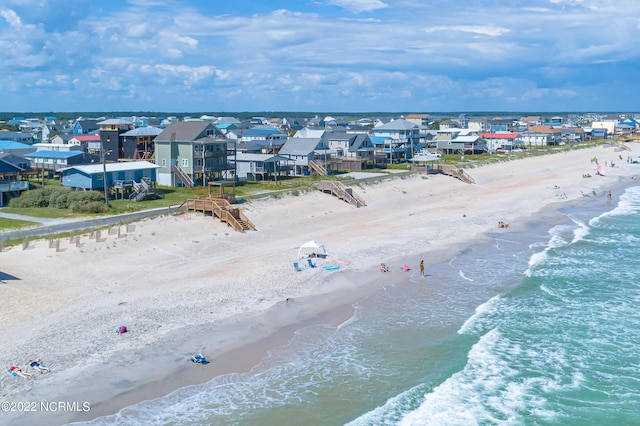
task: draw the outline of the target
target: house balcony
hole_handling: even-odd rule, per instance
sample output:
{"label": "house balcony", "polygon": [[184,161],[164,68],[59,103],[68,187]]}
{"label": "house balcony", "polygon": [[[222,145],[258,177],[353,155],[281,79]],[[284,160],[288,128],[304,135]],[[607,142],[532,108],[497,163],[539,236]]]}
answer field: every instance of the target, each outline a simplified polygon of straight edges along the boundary
{"label": "house balcony", "polygon": [[[224,157],[228,156],[228,152],[226,150],[224,151],[205,151],[204,154],[204,158],[215,158]],[[202,151],[194,151],[193,153],[193,157],[196,158],[203,158],[203,154]]]}
{"label": "house balcony", "polygon": [[0,183],[0,192],[24,191],[29,189],[29,181],[12,181],[2,180]]}

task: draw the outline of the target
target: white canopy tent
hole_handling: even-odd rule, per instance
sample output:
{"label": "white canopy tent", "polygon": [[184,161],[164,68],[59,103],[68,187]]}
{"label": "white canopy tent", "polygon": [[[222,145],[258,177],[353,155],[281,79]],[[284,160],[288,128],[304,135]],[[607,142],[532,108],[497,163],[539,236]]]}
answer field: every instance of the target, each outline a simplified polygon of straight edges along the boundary
{"label": "white canopy tent", "polygon": [[298,255],[298,259],[309,257],[310,255],[314,255],[316,257],[327,258],[327,253],[324,245],[315,241],[316,240],[312,240],[305,243],[299,248]]}

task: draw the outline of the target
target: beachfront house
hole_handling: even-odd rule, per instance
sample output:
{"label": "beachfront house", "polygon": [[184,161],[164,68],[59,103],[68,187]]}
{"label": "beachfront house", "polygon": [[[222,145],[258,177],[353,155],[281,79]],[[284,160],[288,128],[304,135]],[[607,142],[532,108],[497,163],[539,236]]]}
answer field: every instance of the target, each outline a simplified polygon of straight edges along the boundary
{"label": "beachfront house", "polygon": [[160,128],[151,126],[145,126],[132,129],[121,134],[120,137],[125,155],[131,155],[131,158],[138,160],[145,160],[153,162],[155,161],[155,138],[163,131]]}
{"label": "beachfront house", "polygon": [[396,163],[401,161],[410,159],[416,152],[421,150],[424,144],[421,141],[420,127],[414,123],[404,119],[399,119],[377,125],[371,130],[372,134],[370,138],[376,149],[375,153],[376,161],[388,164]]}
{"label": "beachfront house", "polygon": [[453,142],[458,136],[462,134],[463,129],[453,128],[447,128],[443,129],[437,130],[436,141],[436,146],[439,152],[446,154],[462,153],[464,149],[464,142],[460,141],[456,143]]}
{"label": "beachfront house", "polygon": [[315,170],[321,170],[322,175],[326,175],[326,169],[324,165],[330,158],[331,152],[326,144],[326,141],[320,137],[310,138],[294,137],[288,139],[286,143],[280,148],[279,155],[287,158],[292,166],[292,173],[296,176],[309,175]]}
{"label": "beachfront house", "polygon": [[124,145],[122,134],[126,133],[134,128],[134,124],[130,121],[124,119],[116,118],[114,119],[109,119],[98,122],[101,146],[100,149],[104,149],[104,157],[106,161],[117,161],[127,159],[133,159],[136,147],[134,144]]}
{"label": "beachfront house", "polygon": [[100,162],[100,157],[80,150],[70,150],[66,151],[52,150],[40,150],[24,156],[31,161],[31,167],[37,170],[48,173],[49,177],[53,177],[56,172],[71,165],[91,164]]}
{"label": "beachfront house", "polygon": [[323,146],[327,146],[333,153],[331,156],[331,168],[343,170],[361,170],[374,166],[374,158],[376,149],[369,135],[365,134],[355,134],[337,131],[339,132],[325,132],[321,139],[324,141]]}
{"label": "beachfront house", "polygon": [[0,207],[6,206],[10,198],[19,196],[21,192],[29,189],[29,185],[28,181],[18,180],[22,173],[26,171],[30,168],[30,161],[21,156],[10,153],[0,153]]}
{"label": "beachfront house", "polygon": [[153,192],[152,188],[155,186],[158,166],[146,161],[97,164],[68,167],[60,170],[62,186],[80,190],[96,190],[103,191],[105,186],[104,173],[106,168],[107,187],[111,198],[128,198],[132,195],[146,191]]}
{"label": "beachfront house", "polygon": [[479,136],[483,139],[487,149],[488,153],[493,153],[499,151],[510,151],[517,148],[522,144],[519,141],[519,133],[480,133]]}
{"label": "beachfront house", "polygon": [[[263,180],[272,180],[277,181],[279,176],[287,175],[292,168],[288,166],[289,158],[279,155],[269,154],[247,153],[237,152],[230,160],[235,167],[234,173],[237,179],[257,181]],[[230,177],[230,173],[226,175]]]}
{"label": "beachfront house", "polygon": [[550,126],[540,125],[542,126],[533,126],[519,135],[524,147],[534,147],[554,145],[560,145],[562,130],[557,128],[553,128]]}
{"label": "beachfront house", "polygon": [[155,163],[160,166],[158,170],[158,184],[166,186],[181,186],[192,187],[196,185],[206,186],[209,181],[222,178],[235,168],[229,163],[227,150],[228,141],[220,130],[216,128],[211,121],[173,121],[154,139],[155,149]]}

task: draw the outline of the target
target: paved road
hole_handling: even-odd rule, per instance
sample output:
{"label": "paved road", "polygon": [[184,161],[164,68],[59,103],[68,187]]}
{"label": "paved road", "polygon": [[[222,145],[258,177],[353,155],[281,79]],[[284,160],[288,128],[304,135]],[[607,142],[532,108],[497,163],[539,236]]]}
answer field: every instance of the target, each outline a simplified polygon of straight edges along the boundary
{"label": "paved road", "polygon": [[4,213],[0,209],[0,217],[31,221],[40,223],[40,225],[33,227],[10,231],[0,232],[0,240],[17,239],[28,237],[49,235],[77,230],[81,230],[101,227],[138,220],[147,217],[165,213],[169,211],[174,211],[177,206],[166,207],[124,214],[87,219],[50,219]]}

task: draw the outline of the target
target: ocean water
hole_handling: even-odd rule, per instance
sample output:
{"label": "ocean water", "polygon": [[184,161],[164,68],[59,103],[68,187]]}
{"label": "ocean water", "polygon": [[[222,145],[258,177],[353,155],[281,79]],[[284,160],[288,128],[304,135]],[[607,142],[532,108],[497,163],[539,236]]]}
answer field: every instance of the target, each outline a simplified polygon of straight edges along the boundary
{"label": "ocean water", "polygon": [[413,271],[406,272],[406,280],[357,303],[354,316],[338,327],[315,325],[299,330],[289,344],[275,349],[249,373],[223,375],[204,384],[181,389],[166,396],[125,408],[119,414],[94,420],[89,424],[108,425],[160,424],[165,425],[604,425],[640,425],[640,258],[640,187],[630,187],[608,206],[603,199],[568,208],[561,214],[546,216],[523,232],[497,232],[472,245],[444,264],[429,266],[424,280]]}

